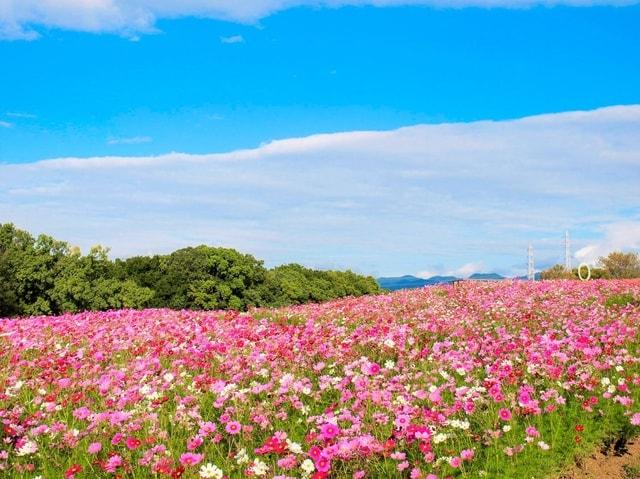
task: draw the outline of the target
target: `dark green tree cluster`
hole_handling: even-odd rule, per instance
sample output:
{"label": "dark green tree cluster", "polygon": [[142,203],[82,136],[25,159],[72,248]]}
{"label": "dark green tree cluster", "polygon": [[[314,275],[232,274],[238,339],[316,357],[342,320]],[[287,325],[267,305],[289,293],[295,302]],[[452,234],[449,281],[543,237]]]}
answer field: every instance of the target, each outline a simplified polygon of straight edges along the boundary
{"label": "dark green tree cluster", "polygon": [[347,296],[356,296],[380,293],[381,289],[373,277],[359,275],[350,271],[343,272],[337,271],[319,271],[306,268],[298,264],[286,264],[267,271],[265,280],[260,290],[260,296],[265,299],[267,304],[274,306],[282,306],[292,304],[301,304],[311,302],[320,302]]}
{"label": "dark green tree cluster", "polygon": [[112,261],[108,256],[108,249],[96,245],[85,255],[67,243],[42,234],[36,238],[10,224],[0,224],[0,317],[123,308],[166,307],[177,309],[228,309],[243,310],[255,306],[278,306],[324,301],[347,296],[356,296],[382,292],[375,280],[349,271],[317,271],[293,263],[267,270],[260,260],[232,249],[201,246],[184,248],[167,255],[140,256]]}

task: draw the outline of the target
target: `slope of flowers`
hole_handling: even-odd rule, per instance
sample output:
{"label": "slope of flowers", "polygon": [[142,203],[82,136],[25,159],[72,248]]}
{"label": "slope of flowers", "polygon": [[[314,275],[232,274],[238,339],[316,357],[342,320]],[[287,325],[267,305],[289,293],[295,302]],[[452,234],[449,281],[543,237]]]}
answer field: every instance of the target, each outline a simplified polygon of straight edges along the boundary
{"label": "slope of flowers", "polygon": [[0,476],[10,478],[242,478],[353,478],[542,477],[609,434],[629,433],[640,421],[639,306],[605,308],[605,301],[610,295],[629,292],[640,298],[640,282],[627,281],[469,283],[275,310],[256,310],[249,313],[145,310],[0,320]]}

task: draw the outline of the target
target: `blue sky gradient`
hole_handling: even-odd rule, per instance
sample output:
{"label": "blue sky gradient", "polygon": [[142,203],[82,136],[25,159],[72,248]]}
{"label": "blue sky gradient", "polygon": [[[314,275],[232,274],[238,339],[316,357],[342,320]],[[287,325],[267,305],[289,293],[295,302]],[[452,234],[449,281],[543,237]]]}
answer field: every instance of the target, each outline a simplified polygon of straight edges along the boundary
{"label": "blue sky gradient", "polygon": [[[136,43],[111,34],[94,35],[63,30],[47,30],[37,42],[1,41],[0,120],[15,124],[15,128],[0,130],[0,161],[14,163],[68,155],[148,154],[178,151],[201,153],[257,146],[264,141],[316,133],[366,129],[388,129],[418,123],[516,118],[535,114],[596,108],[611,105],[640,103],[640,6],[621,7],[501,9],[435,9],[422,7],[314,9],[298,8],[279,12],[252,25],[194,18],[158,21],[158,34],[144,35]],[[140,137],[151,141],[122,145],[113,139]],[[240,34],[245,42],[228,44],[219,39]],[[12,118],[9,113],[27,113],[38,118]]]}
{"label": "blue sky gradient", "polygon": [[[350,267],[370,274],[468,274],[482,269],[521,275],[527,243],[534,242],[541,267],[559,261],[564,227],[572,230],[579,259],[590,260],[612,248],[640,248],[640,199],[632,185],[640,181],[640,112],[640,5],[614,6],[503,8],[434,8],[426,6],[314,8],[302,7],[264,12],[235,12],[206,19],[184,13],[161,16],[139,26],[88,23],[72,14],[62,20],[44,11],[41,23],[0,14],[0,101],[0,221],[12,221],[35,232],[49,232],[85,247],[100,241],[113,246],[116,256],[158,252],[202,242],[235,246],[265,258],[268,264],[296,261],[319,267]],[[376,152],[357,139],[361,130],[383,131],[375,138]],[[227,153],[221,164],[248,153],[252,161],[219,167],[217,153]],[[338,132],[346,134],[270,143],[275,140]],[[210,184],[191,169],[204,160]],[[589,188],[600,195],[614,194],[609,202],[590,200]],[[157,173],[179,177],[184,168],[188,179],[168,183]],[[577,123],[571,111],[590,111]],[[523,194],[517,185],[535,178]],[[335,182],[323,193],[318,181]],[[159,164],[157,171],[140,164]],[[230,184],[213,181],[217,174]],[[295,189],[308,184],[309,192]],[[93,193],[81,185],[93,184]]]}

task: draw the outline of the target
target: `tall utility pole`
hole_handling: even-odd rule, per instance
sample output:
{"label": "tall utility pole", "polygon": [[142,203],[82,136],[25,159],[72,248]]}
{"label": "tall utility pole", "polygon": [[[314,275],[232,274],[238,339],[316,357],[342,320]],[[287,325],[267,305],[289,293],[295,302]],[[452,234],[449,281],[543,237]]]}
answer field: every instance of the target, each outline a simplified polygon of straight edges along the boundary
{"label": "tall utility pole", "polygon": [[570,241],[569,231],[567,229],[565,232],[565,268],[567,271],[571,271],[572,267],[571,262]]}
{"label": "tall utility pole", "polygon": [[528,271],[527,276],[528,280],[534,281],[535,279],[534,259],[533,248],[531,244],[528,247]]}

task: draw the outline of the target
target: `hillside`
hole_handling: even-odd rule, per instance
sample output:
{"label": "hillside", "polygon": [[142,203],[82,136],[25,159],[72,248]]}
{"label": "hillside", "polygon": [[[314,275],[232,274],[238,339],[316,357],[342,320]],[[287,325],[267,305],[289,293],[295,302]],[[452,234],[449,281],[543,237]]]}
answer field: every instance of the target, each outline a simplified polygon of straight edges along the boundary
{"label": "hillside", "polygon": [[259,477],[322,479],[385,478],[545,478],[604,443],[623,445],[640,425],[640,357],[637,352],[640,329],[640,281],[463,282],[456,287],[443,286],[277,309],[257,309],[244,313],[233,311],[122,310],[0,320],[0,363],[5,365],[0,400],[0,415],[3,419],[0,465],[3,479],[48,478],[180,477],[188,479]]}

